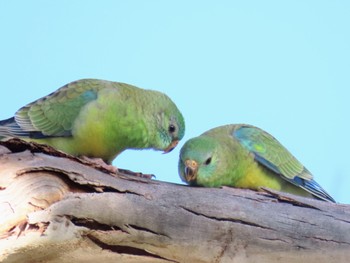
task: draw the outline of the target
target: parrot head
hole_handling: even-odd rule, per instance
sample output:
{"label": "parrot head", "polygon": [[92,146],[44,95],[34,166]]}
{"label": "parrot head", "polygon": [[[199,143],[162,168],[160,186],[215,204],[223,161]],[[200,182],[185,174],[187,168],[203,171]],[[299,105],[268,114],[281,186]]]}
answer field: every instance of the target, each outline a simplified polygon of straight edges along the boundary
{"label": "parrot head", "polygon": [[185,129],[185,124],[184,119],[181,113],[173,102],[169,100],[167,109],[158,114],[157,121],[157,129],[155,141],[155,149],[162,150],[164,154],[171,152],[177,145],[180,140],[184,137]]}
{"label": "parrot head", "polygon": [[183,181],[191,185],[209,186],[212,181],[217,173],[216,171],[220,168],[220,151],[218,151],[218,143],[213,139],[209,137],[205,136],[201,136],[190,139],[186,142],[182,148],[180,152],[179,164],[178,167],[180,176]]}
{"label": "parrot head", "polygon": [[[164,153],[168,153],[174,149],[177,145],[180,140],[182,139],[183,135],[184,125],[179,123],[176,119],[171,117],[168,123],[168,125],[166,125],[167,128],[166,139],[167,144],[170,140],[170,142],[164,150]],[[182,131],[182,135],[180,135],[181,133]]]}

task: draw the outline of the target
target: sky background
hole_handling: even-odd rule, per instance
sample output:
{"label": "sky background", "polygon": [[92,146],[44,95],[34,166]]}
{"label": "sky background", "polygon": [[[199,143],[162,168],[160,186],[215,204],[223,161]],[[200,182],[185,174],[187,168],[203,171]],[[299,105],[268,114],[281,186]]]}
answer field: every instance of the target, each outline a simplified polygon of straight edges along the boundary
{"label": "sky background", "polygon": [[67,83],[82,78],[97,78],[128,83],[144,88],[159,90],[169,95],[183,113],[186,123],[186,136],[174,151],[166,155],[153,151],[125,151],[112,163],[118,167],[155,174],[158,180],[180,183],[177,168],[179,151],[185,141],[216,126],[233,123],[246,123],[255,125],[271,133],[303,163],[313,174],[317,182],[325,188],[339,203],[350,203],[349,126],[350,54],[350,1],[166,1],[103,1],[67,1],[14,1],[0,1],[0,68],[2,80],[0,102],[0,119],[12,117],[16,110],[28,103],[48,94]]}

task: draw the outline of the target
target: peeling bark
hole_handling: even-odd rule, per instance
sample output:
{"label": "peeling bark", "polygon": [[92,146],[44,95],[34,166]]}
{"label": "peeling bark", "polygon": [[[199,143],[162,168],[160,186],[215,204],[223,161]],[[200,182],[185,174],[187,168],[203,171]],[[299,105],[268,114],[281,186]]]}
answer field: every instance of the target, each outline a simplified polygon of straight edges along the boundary
{"label": "peeling bark", "polygon": [[0,262],[7,262],[143,262],[319,262],[347,262],[350,255],[350,206],[323,202],[268,190],[257,192],[225,187],[220,189],[198,188],[173,184],[132,176],[130,172],[121,170],[116,174],[111,174],[103,167],[65,154],[48,147],[16,140],[0,143]]}

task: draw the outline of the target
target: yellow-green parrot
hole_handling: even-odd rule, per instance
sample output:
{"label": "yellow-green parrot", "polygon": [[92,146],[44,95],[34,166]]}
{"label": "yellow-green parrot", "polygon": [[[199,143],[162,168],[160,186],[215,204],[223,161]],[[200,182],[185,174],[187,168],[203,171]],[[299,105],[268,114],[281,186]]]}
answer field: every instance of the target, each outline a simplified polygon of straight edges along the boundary
{"label": "yellow-green parrot", "polygon": [[138,88],[127,84],[95,79],[82,79],[68,84],[47,96],[37,100],[23,107],[17,111],[14,117],[0,121],[0,140],[16,137],[26,140],[46,144],[72,155],[101,158],[109,164],[118,154],[127,149],[152,149],[170,152],[184,136],[185,128],[184,119],[178,108],[168,96],[160,92]]}
{"label": "yellow-green parrot", "polygon": [[209,187],[229,186],[257,190],[262,187],[265,187],[302,196],[314,198],[332,202],[336,201],[314,180],[312,174],[281,144],[271,135],[259,128],[249,125],[241,124],[221,126],[210,130],[197,137],[191,139],[186,142],[180,151],[179,166],[179,173],[182,180],[188,184]]}

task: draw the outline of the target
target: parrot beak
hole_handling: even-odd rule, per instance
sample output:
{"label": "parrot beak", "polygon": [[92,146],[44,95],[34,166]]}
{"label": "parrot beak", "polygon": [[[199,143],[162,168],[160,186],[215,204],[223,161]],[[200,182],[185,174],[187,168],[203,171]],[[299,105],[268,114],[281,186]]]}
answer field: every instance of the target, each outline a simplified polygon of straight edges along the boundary
{"label": "parrot beak", "polygon": [[171,152],[177,145],[179,141],[180,140],[175,140],[171,142],[168,147],[164,150],[163,154],[165,154]]}
{"label": "parrot beak", "polygon": [[196,180],[198,171],[198,163],[196,161],[192,160],[186,160],[185,163],[185,177],[187,182],[191,182]]}

